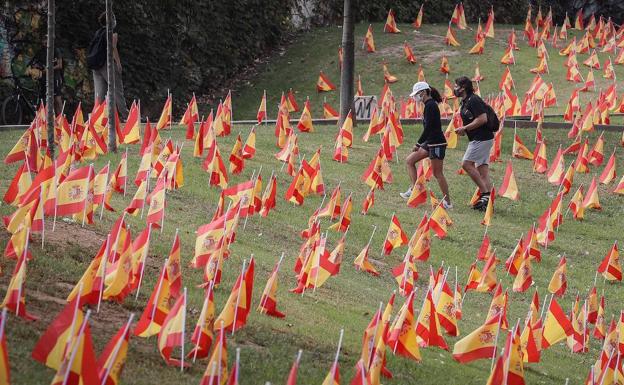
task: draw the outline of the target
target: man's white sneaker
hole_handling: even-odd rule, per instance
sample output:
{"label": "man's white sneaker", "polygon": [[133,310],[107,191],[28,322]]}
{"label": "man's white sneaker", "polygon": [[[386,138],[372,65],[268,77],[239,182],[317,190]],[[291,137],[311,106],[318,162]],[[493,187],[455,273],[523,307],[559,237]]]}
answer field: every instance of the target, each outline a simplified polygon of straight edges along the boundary
{"label": "man's white sneaker", "polygon": [[400,196],[405,199],[409,199],[410,195],[411,197],[412,190],[411,188],[406,191],[402,193],[400,193]]}
{"label": "man's white sneaker", "polygon": [[453,205],[445,200],[443,200],[442,203],[442,205],[444,209],[449,210],[453,209]]}

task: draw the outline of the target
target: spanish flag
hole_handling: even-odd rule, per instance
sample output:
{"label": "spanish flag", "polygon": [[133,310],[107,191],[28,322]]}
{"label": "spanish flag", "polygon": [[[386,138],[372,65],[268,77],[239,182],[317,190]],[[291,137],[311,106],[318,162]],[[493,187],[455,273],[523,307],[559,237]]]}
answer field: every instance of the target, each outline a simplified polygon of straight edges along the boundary
{"label": "spanish flag", "polygon": [[354,260],[354,264],[357,270],[359,270],[367,272],[374,276],[378,276],[380,274],[370,262],[368,258],[369,251],[370,247],[370,242],[362,250]]}
{"label": "spanish flag", "polygon": [[563,180],[565,173],[565,161],[562,153],[561,146],[560,146],[547,174],[548,182],[556,186],[560,185]]}
{"label": "spanish flag", "polygon": [[533,171],[538,173],[543,174],[548,170],[548,162],[546,152],[546,144],[542,141],[538,141],[537,148],[534,153],[533,158],[534,156],[533,163]]}
{"label": "spanish flag", "polygon": [[456,47],[460,46],[460,44],[456,38],[455,34],[451,27],[451,23],[449,21],[449,23],[444,41],[447,45]]}
{"label": "spanish flag", "polygon": [[533,284],[532,273],[531,260],[528,253],[527,254],[526,249],[522,257],[522,261],[517,274],[514,280],[513,285],[513,292],[524,292]]}
{"label": "spanish flag", "polygon": [[529,150],[524,144],[518,135],[514,132],[514,140],[512,150],[512,156],[516,158],[520,158],[524,159],[533,160],[534,158],[533,154]]}
{"label": "spanish flag", "polygon": [[445,238],[448,233],[448,227],[452,226],[453,222],[447,212],[440,203],[433,211],[429,219],[429,225],[439,239]]}
{"label": "spanish flag", "polygon": [[416,330],[417,338],[419,345],[423,347],[436,346],[440,347],[441,349],[448,350],[448,346],[440,333],[440,322],[438,314],[436,310],[431,287],[430,287],[426,295],[417,321]]}
{"label": "spanish flag", "polygon": [[485,37],[480,37],[475,45],[470,49],[468,53],[471,54],[476,54],[480,55],[483,54],[484,50],[485,41]]}
{"label": "spanish flag", "polygon": [[164,218],[165,214],[166,202],[165,179],[161,176],[157,181],[156,185],[153,191],[147,196],[146,201],[149,206],[147,217],[147,223],[152,225],[153,227],[160,228],[164,225]]}
{"label": "spanish flag", "polygon": [[363,48],[366,48],[367,52],[371,53],[376,51],[375,50],[375,45],[372,28],[372,24],[370,24],[365,35],[364,41],[363,44]]}
{"label": "spanish flag", "polygon": [[399,33],[401,32],[397,27],[395,19],[395,15],[394,10],[390,9],[387,16],[386,22],[384,26],[384,32],[389,33]]}
{"label": "spanish flag", "polygon": [[65,306],[48,326],[46,330],[41,336],[35,346],[31,354],[33,359],[51,368],[56,369],[60,367],[64,357],[66,348],[71,341],[77,337],[79,326],[83,323],[85,316],[79,305],[79,301],[73,301],[65,305]]}
{"label": "spanish flag", "polygon": [[70,293],[67,298],[67,302],[70,302],[77,298],[81,306],[85,304],[98,305],[104,290],[104,283],[106,267],[106,262],[109,252],[109,237],[108,237],[102,244],[98,252]]}
{"label": "spanish flag", "polygon": [[393,323],[388,330],[386,341],[387,346],[396,354],[403,356],[418,362],[422,359],[417,341],[416,328],[416,324],[413,307],[414,292],[410,293],[405,302],[399,311]]}
{"label": "spanish flag", "polygon": [[415,29],[420,29],[420,28],[422,24],[423,14],[423,10],[424,4],[421,4],[419,11],[416,17],[416,18],[412,24],[412,25],[414,28]]}
{"label": "spanish flag", "polygon": [[142,337],[149,337],[159,333],[164,322],[171,309],[171,303],[176,299],[171,295],[170,284],[166,276],[166,269],[163,265],[160,276],[141,316],[134,330],[134,335]]}
{"label": "spanish flag", "polygon": [[108,343],[98,358],[97,362],[97,366],[99,369],[99,378],[107,385],[120,385],[120,378],[126,359],[131,332],[131,326],[134,314],[131,314],[128,322],[121,327]]}
{"label": "spanish flag", "polygon": [[266,284],[265,288],[260,299],[260,303],[257,308],[259,312],[271,316],[279,318],[284,318],[286,315],[277,310],[277,284],[278,274],[280,266],[283,256],[282,256],[273,269]]}
{"label": "spanish flag", "polygon": [[620,281],[622,280],[622,270],[621,265],[619,259],[619,253],[616,241],[597,269],[597,272],[601,274],[606,280],[613,281],[615,280]]}
{"label": "spanish flag", "polygon": [[566,339],[567,336],[571,336],[573,332],[573,326],[563,310],[558,303],[556,299],[552,298],[546,315],[544,321],[544,325],[542,333],[542,349],[546,349],[558,342]]}
{"label": "spanish flag", "polygon": [[487,205],[483,220],[482,219],[481,224],[486,226],[490,226],[494,211],[494,204],[496,196],[496,193],[494,188],[493,188],[490,195]]}
{"label": "spanish flag", "polygon": [[407,236],[403,230],[399,221],[395,214],[392,215],[390,225],[388,229],[384,243],[384,254],[389,256],[393,249],[407,244],[408,240]]}
{"label": "spanish flag", "polygon": [[597,210],[601,210],[601,206],[599,200],[598,191],[595,177],[593,177],[584,199],[582,203],[582,206],[587,209],[588,208]]}
{"label": "spanish flag", "polygon": [[22,165],[17,171],[5,193],[3,200],[6,203],[15,206],[17,206],[20,199],[28,190],[32,183],[32,181],[29,167],[28,162],[25,161]]}
{"label": "spanish flag", "polygon": [[314,132],[314,128],[312,122],[311,110],[309,98],[304,102],[304,108],[303,108],[301,116],[297,125],[297,128],[302,132]]}
{"label": "spanish flag", "polygon": [[499,262],[494,251],[489,256],[481,272],[479,277],[477,277],[477,283],[475,290],[479,292],[491,292],[497,285],[497,281],[496,268]]}
{"label": "spanish flag", "polygon": [[222,327],[219,330],[219,335],[217,339],[217,344],[213,350],[200,383],[200,385],[224,385],[226,382],[228,377],[227,358],[227,347],[225,331]]}
{"label": "spanish flag", "polygon": [[[182,295],[178,297],[164,321],[158,335],[158,347],[162,357],[168,365],[184,367],[184,343],[186,311],[186,288]],[[178,346],[182,347],[181,360],[171,358],[171,354],[173,349]]]}
{"label": "spanish flag", "polygon": [[568,286],[566,260],[565,254],[559,260],[559,265],[555,271],[548,285],[548,291],[558,297],[564,295]]}
{"label": "spanish flag", "polygon": [[220,329],[233,332],[245,326],[248,314],[251,309],[251,300],[253,288],[255,260],[252,257],[248,265],[243,264],[243,268],[235,283],[222,311],[215,320],[214,325],[215,332]]}
{"label": "spanish flag", "polygon": [[507,330],[508,328],[507,312],[508,306],[508,294],[507,289],[504,293],[502,290],[502,285],[499,283],[494,291],[493,297],[489,307],[488,313],[486,317],[486,322],[490,319],[495,318],[499,313],[501,317],[500,326],[501,328]]}
{"label": "spanish flag", "polygon": [[168,96],[156,126],[157,131],[167,127],[171,125],[172,121],[172,97],[169,93]]}
{"label": "spanish flag", "polygon": [[73,214],[83,212],[87,204],[88,186],[91,173],[91,166],[85,166],[71,172],[59,185],[57,189],[57,193],[56,208],[49,205],[46,208],[46,212],[49,215],[55,214],[60,216]]}
{"label": "spanish flag", "polygon": [[317,81],[317,91],[320,92],[324,92],[331,91],[336,89],[336,87],[322,71],[320,71],[318,80]]}
{"label": "spanish flag", "polygon": [[223,189],[227,187],[228,181],[228,177],[227,170],[225,166],[222,158],[216,140],[213,144],[208,150],[208,154],[203,162],[203,166],[204,170],[208,172],[210,177],[209,181],[210,185],[217,185]]}
{"label": "spanish flag", "polygon": [[605,185],[608,184],[616,178],[615,161],[616,160],[615,155],[615,150],[610,157],[601,174],[599,178],[600,183]]}
{"label": "spanish flag", "polygon": [[496,342],[497,336],[500,331],[500,324],[502,315],[499,311],[495,316],[490,318],[481,326],[455,343],[452,354],[453,358],[460,363],[466,363],[480,359],[491,359],[496,350]]}
{"label": "spanish flag", "polygon": [[[26,308],[25,295],[25,288],[27,260],[28,253],[26,251],[28,248],[28,241],[27,239],[24,252],[19,256],[9,283],[7,289],[6,294],[0,308],[5,308],[20,317],[26,320],[33,321],[39,318],[29,313]],[[28,239],[28,230],[26,236]]]}
{"label": "spanish flag", "polygon": [[229,159],[229,170],[230,174],[238,174],[243,171],[244,167],[244,160],[242,150],[242,140],[240,134],[239,134],[236,139],[230,154]]}
{"label": "spanish flag", "polygon": [[140,108],[138,103],[133,102],[124,127],[123,132],[123,144],[131,144],[138,143],[140,139]]}
{"label": "spanish flag", "polygon": [[518,200],[519,196],[518,187],[515,178],[512,166],[511,159],[507,163],[505,174],[501,185],[498,192],[498,195],[512,200]]}
{"label": "spanish flag", "polygon": [[568,205],[568,208],[572,211],[574,219],[578,220],[582,220],[584,217],[584,211],[585,209],[582,203],[584,199],[583,198],[583,184],[581,184],[573,196]]}
{"label": "spanish flag", "polygon": [[405,56],[407,61],[411,64],[415,64],[417,60],[411,48],[407,42],[408,41],[405,41],[403,47]]}

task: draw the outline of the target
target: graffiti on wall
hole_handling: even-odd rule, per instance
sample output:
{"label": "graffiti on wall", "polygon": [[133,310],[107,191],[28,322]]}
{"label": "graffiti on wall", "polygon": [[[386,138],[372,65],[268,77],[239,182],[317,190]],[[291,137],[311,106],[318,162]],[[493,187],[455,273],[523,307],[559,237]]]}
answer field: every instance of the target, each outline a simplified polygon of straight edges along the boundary
{"label": "graffiti on wall", "polygon": [[[33,90],[41,97],[43,93],[42,80],[45,76],[41,66],[45,63],[45,53],[47,30],[47,0],[36,0],[5,7],[1,12],[0,17],[0,94],[4,93],[13,86],[15,79],[19,79],[20,84]],[[86,66],[86,49],[82,47],[72,47],[70,42],[61,41],[57,38],[55,44],[58,51],[63,60],[63,71],[64,85],[62,90],[63,96],[71,105],[92,93],[92,85],[90,73]]]}

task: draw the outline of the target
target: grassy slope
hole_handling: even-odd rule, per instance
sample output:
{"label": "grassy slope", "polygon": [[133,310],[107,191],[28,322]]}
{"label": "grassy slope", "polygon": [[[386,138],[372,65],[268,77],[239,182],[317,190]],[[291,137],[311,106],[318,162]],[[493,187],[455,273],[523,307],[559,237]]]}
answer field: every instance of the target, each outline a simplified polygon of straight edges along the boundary
{"label": "grassy slope", "polygon": [[[292,359],[299,348],[304,349],[299,384],[320,384],[330,365],[340,327],[346,328],[341,363],[343,377],[349,379],[360,349],[361,333],[381,301],[385,301],[396,285],[387,271],[400,261],[404,248],[379,261],[382,277],[374,278],[353,269],[352,260],[368,240],[372,224],[379,227],[373,241],[373,250],[380,250],[392,210],[396,212],[406,232],[411,233],[427,208],[409,209],[397,195],[408,185],[403,166],[392,163],[396,183],[377,193],[377,204],[366,217],[357,213],[367,189],[358,179],[377,148],[376,140],[367,144],[356,140],[348,163],[341,165],[331,161],[333,127],[317,127],[317,133],[299,136],[302,153],[309,155],[320,145],[324,146],[322,161],[326,187],[331,190],[341,180],[344,192],[353,191],[355,199],[352,230],[348,234],[345,259],[339,276],[332,278],[319,290],[301,297],[286,292],[296,284],[292,271],[295,256],[301,241],[297,235],[320,202],[320,197],[309,197],[300,209],[288,204],[281,198],[291,178],[278,171],[281,164],[274,159],[274,139],[270,128],[258,132],[258,155],[247,164],[244,174],[233,178],[234,184],[250,177],[253,170],[262,166],[265,182],[273,168],[278,172],[278,207],[265,219],[251,218],[232,247],[233,257],[225,263],[223,284],[216,294],[217,308],[221,308],[244,259],[254,252],[257,262],[254,302],[255,306],[270,270],[283,250],[287,257],[280,275],[279,307],[288,314],[285,320],[277,320],[251,312],[247,326],[229,341],[231,358],[235,347],[241,347],[242,383],[284,383]],[[61,307],[58,302],[64,298],[81,275],[116,217],[114,213],[105,213],[103,221],[83,232],[77,225],[59,226],[44,250],[34,245],[35,260],[28,265],[27,302],[32,311],[43,318],[37,323],[28,323],[12,317],[7,327],[10,357],[15,384],[47,383],[54,373],[28,357],[38,336]],[[93,317],[93,333],[98,353],[131,311],[140,314],[170,246],[176,226],[180,228],[183,261],[192,258],[195,228],[207,222],[214,211],[218,190],[207,188],[206,174],[200,169],[200,160],[192,158],[192,146],[188,142],[184,148],[186,186],[169,196],[165,230],[153,238],[145,283],[138,301],[129,297],[123,305],[105,303],[102,311]],[[556,266],[558,254],[565,252],[569,258],[569,293],[560,303],[568,310],[576,292],[586,293],[592,283],[596,267],[611,245],[622,233],[622,198],[611,195],[601,186],[602,212],[587,212],[585,222],[565,221],[554,244],[545,252],[543,263],[534,266],[534,279],[542,294]],[[483,215],[470,210],[465,203],[474,190],[467,177],[454,174],[466,144],[462,140],[458,149],[448,151],[446,169],[456,207],[451,213],[455,224],[446,240],[433,240],[431,261],[417,266],[424,278],[430,263],[436,268],[442,261],[449,266],[458,266],[460,284],[465,282],[468,267],[476,254],[484,229],[478,225]],[[521,192],[520,202],[498,199],[493,226],[489,232],[501,258],[508,256],[518,238],[547,206],[556,190],[541,177],[532,173],[530,161],[514,160],[514,168]],[[389,366],[397,378],[386,383],[410,383],[437,384],[442,377],[448,384],[485,383],[490,362],[480,361],[465,365],[455,364],[448,353],[434,349],[423,349],[423,362],[419,364],[389,356]],[[185,374],[165,366],[157,351],[155,337],[148,340],[134,338],[132,343],[122,383],[141,384],[184,382],[197,383],[206,365],[198,362]],[[526,370],[527,383],[563,383],[566,377],[579,384],[597,353],[599,344],[594,341],[589,355],[573,355],[561,344],[545,352],[541,363],[532,365]],[[234,99],[236,106],[250,105],[255,111],[259,89],[270,83],[273,91],[302,83],[312,95],[316,72],[306,63],[290,73],[302,75],[288,79],[287,72],[265,74],[246,95]],[[470,293],[466,299],[460,329],[463,335],[477,327],[484,319],[490,299],[490,295]],[[201,292],[193,286],[201,282],[201,272],[184,268],[184,284],[190,289],[188,328],[192,329],[201,305]],[[620,284],[600,284],[599,289],[605,288],[608,314],[617,314],[624,304]],[[526,314],[531,293],[510,295],[510,324]],[[318,47],[337,46],[338,32],[315,31],[303,40]],[[328,57],[323,61],[322,50],[295,44],[275,65],[305,52],[316,52],[322,62],[333,60],[335,51],[326,49]],[[415,70],[396,58],[389,62],[391,70],[402,79],[396,90],[408,89],[407,70]],[[568,143],[564,132],[545,130],[551,160],[559,143]],[[399,149],[400,158],[405,156],[421,128],[406,125],[406,144]],[[18,138],[18,132],[1,132],[0,153],[6,153]],[[5,190],[16,166],[0,165],[0,192]],[[137,147],[130,148],[129,176],[134,176],[138,166]],[[128,197],[115,196],[114,207],[122,211],[135,191],[132,185]],[[503,164],[495,164],[492,170],[496,186],[502,181]],[[504,137],[503,155],[507,159],[511,151],[511,134],[508,130]],[[234,137],[219,140],[224,155],[229,153]],[[617,143],[618,135],[606,132],[607,152]],[[120,155],[110,155],[96,160],[98,169],[109,159],[114,166]],[[130,223],[135,234],[143,228],[142,220],[131,218]],[[382,48],[384,39],[404,39],[377,33],[378,47]],[[533,132],[523,131],[520,136],[532,147]],[[591,174],[576,178],[575,185],[589,182]],[[381,79],[381,69],[376,65],[367,69]],[[3,261],[3,271],[11,272],[13,261]],[[513,281],[498,269],[506,288]],[[11,274],[5,273],[0,282],[5,288]],[[337,234],[330,234],[329,247],[335,246]],[[13,209],[3,204],[0,212],[7,215]],[[365,90],[380,88],[379,79],[376,88],[364,81]],[[618,166],[624,165],[624,158],[618,149]],[[235,127],[234,134],[240,129],[245,136],[249,127]],[[452,69],[460,66],[456,56],[451,62]],[[177,129],[172,136],[181,141],[182,133]],[[421,292],[415,306],[417,312],[420,307]],[[466,71],[472,72],[472,63],[466,63]],[[358,127],[356,136],[360,137],[364,127]],[[440,195],[433,180],[430,187]],[[426,70],[429,79],[435,70]],[[456,339],[446,338],[451,346]],[[425,47],[416,52],[420,58]],[[482,73],[488,76],[483,63]],[[406,71],[402,77],[399,67]]]}
{"label": "grassy slope", "polygon": [[[383,34],[383,23],[374,23],[373,28],[377,52],[369,54],[361,46],[368,24],[356,24],[355,41],[356,74],[361,76],[364,93],[378,95],[383,85],[382,60],[385,60],[391,73],[400,79],[390,87],[398,97],[410,94],[412,84],[417,80],[418,65],[422,64],[427,81],[442,92],[445,78],[439,70],[442,55],[447,55],[451,71],[449,76],[451,80],[461,75],[474,76],[475,62],[479,63],[481,73],[485,78],[481,83],[482,96],[499,92],[498,84],[505,68],[500,61],[506,47],[508,35],[512,28],[516,29],[520,51],[515,51],[516,65],[510,68],[516,87],[516,92],[521,99],[535,75],[529,72],[530,68],[536,67],[538,63],[535,49],[528,47],[522,36],[522,26],[496,25],[496,39],[487,39],[484,55],[471,55],[467,53],[474,43],[474,30],[455,30],[461,46],[456,48],[444,45],[443,39],[446,32],[447,25],[425,25],[418,31],[414,31],[410,25],[400,25],[401,34]],[[340,84],[337,50],[341,40],[341,29],[337,27],[328,27],[314,30],[297,38],[284,54],[272,60],[261,68],[258,78],[251,81],[249,85],[240,90],[235,90],[234,107],[238,119],[255,117],[263,89],[267,90],[269,116],[274,118],[281,92],[292,88],[300,104],[309,96],[312,104],[312,117],[322,117],[322,103],[324,96],[335,109],[339,104],[339,91],[317,94],[315,86],[319,70],[323,70],[336,85]],[[547,44],[550,53],[549,64],[550,73],[543,75],[544,81],[553,82],[559,105],[549,109],[545,113],[562,113],[575,83],[565,81],[566,69],[563,65],[565,57],[559,55],[558,50],[563,48],[567,42],[560,41],[557,50]],[[409,64],[405,58],[402,47],[405,40],[410,44],[418,61],[416,65]],[[609,84],[600,71],[594,71],[597,91]],[[581,64],[589,55],[579,54],[578,59],[582,76],[586,77],[589,69]],[[597,97],[597,92],[582,93],[581,100],[583,104]],[[621,66],[614,66],[619,79],[624,74]],[[597,51],[602,66],[608,55]],[[582,36],[579,31],[570,30],[567,36]],[[619,117],[613,122],[621,122]],[[294,118],[298,119],[299,115],[295,113]]]}

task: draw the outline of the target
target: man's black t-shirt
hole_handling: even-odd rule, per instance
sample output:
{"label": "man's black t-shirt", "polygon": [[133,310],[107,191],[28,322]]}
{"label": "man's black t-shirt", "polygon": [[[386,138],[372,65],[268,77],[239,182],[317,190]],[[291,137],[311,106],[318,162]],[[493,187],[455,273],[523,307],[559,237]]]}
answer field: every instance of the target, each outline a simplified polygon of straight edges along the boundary
{"label": "man's black t-shirt", "polygon": [[[462,102],[460,112],[463,124],[465,126],[471,123],[479,116],[487,113],[485,103],[478,95],[470,94]],[[488,129],[487,124],[482,125],[482,126],[469,131],[466,131],[469,141],[483,141],[490,140],[494,138],[492,131]]]}

